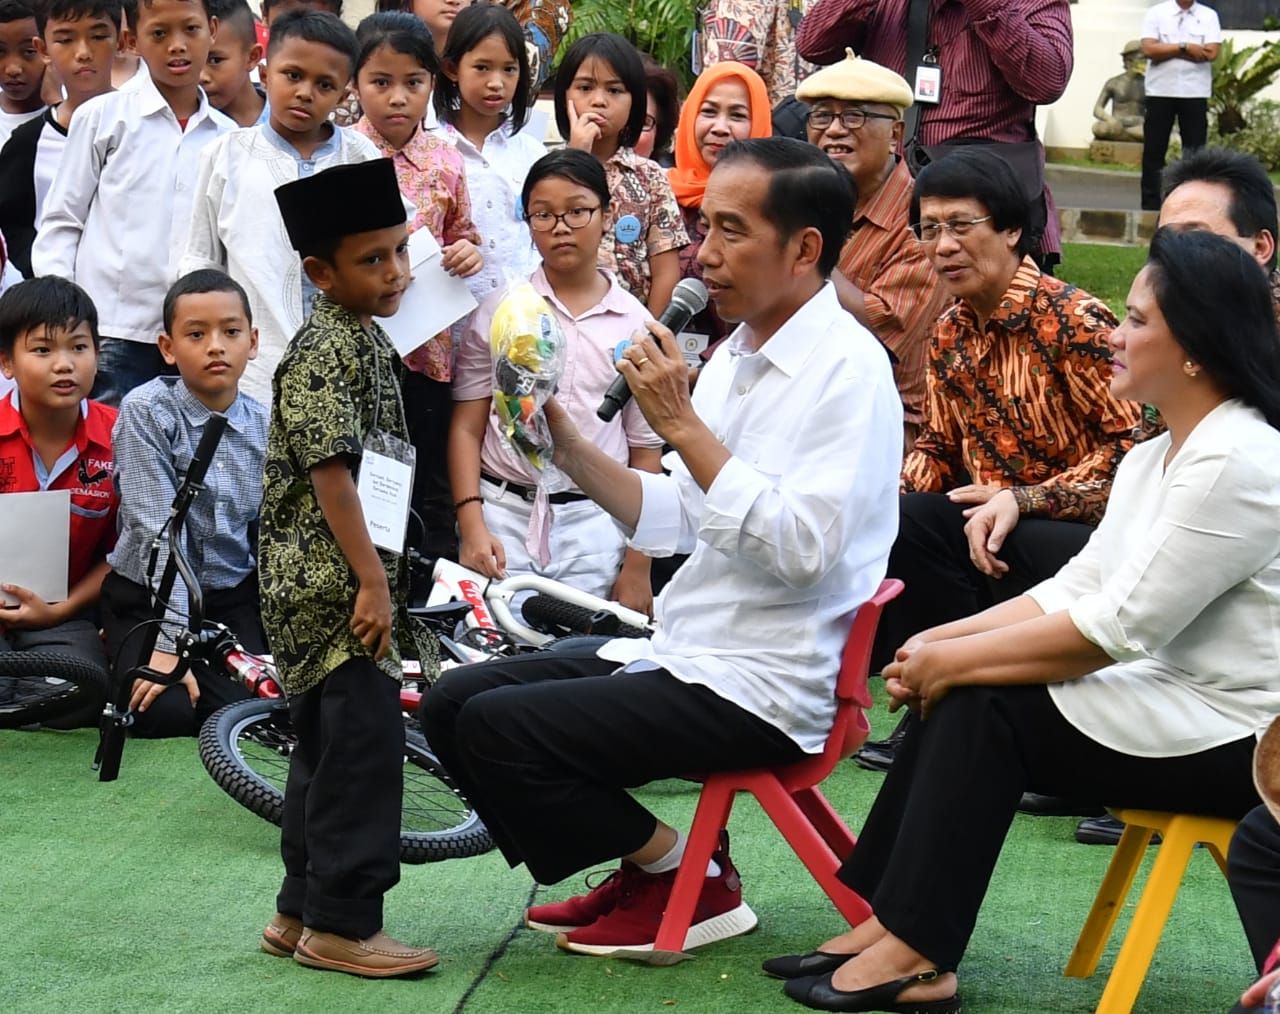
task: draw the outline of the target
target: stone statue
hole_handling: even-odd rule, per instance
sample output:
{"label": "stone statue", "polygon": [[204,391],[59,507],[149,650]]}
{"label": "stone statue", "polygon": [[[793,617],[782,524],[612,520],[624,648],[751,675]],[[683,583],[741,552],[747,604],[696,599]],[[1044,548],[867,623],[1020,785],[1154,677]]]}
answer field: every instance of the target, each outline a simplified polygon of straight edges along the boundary
{"label": "stone statue", "polygon": [[[1094,137],[1100,140],[1127,142],[1143,142],[1145,92],[1143,75],[1146,63],[1140,40],[1130,40],[1122,50],[1124,73],[1111,78],[1104,84],[1093,111],[1095,119],[1092,129]],[[1112,111],[1107,111],[1108,102]]]}

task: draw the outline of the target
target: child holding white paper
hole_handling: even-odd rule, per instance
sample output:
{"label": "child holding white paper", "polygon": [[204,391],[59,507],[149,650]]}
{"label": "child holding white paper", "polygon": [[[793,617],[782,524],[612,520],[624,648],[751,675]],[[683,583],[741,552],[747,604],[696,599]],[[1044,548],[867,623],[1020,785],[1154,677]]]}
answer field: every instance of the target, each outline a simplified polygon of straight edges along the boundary
{"label": "child holding white paper", "polygon": [[[0,369],[17,387],[0,404],[0,493],[64,490],[70,494],[66,595],[53,603],[6,577],[5,562],[19,558],[13,548],[25,533],[0,524],[0,651],[47,650],[84,657],[106,669],[106,656],[98,631],[96,611],[101,585],[108,570],[106,555],[115,543],[118,499],[112,480],[114,468],[111,434],[117,410],[87,399],[96,375],[99,338],[97,309],[82,288],[55,275],[13,285],[0,296]],[[96,701],[52,724],[68,727],[94,724],[102,702]]]}
{"label": "child holding white paper", "polygon": [[[465,278],[479,273],[485,263],[478,247],[481,237],[473,222],[462,157],[454,147],[424,130],[422,124],[439,68],[429,30],[421,19],[406,12],[383,12],[364,18],[357,31],[360,48],[356,64],[356,89],[365,115],[353,128],[366,136],[394,165],[401,193],[418,209],[409,232],[427,228],[443,248],[441,265],[450,274]],[[433,335],[424,332],[421,346],[405,356],[404,396],[410,437],[419,454],[412,503],[426,527],[423,549],[430,555],[453,556],[456,550],[450,492],[445,457],[452,400],[450,391],[454,354],[452,328]]]}
{"label": "child holding white paper", "polygon": [[178,269],[181,276],[203,267],[224,270],[247,290],[260,341],[258,358],[250,362],[241,381],[241,390],[263,404],[270,404],[272,375],[288,344],[309,313],[316,289],[301,269],[275,205],[274,191],[282,184],[329,168],[379,158],[379,152],[367,139],[352,130],[335,126],[328,118],[341,101],[354,67],[358,47],[353,31],[332,13],[304,9],[281,14],[272,25],[264,83],[271,109],[268,122],[224,134],[203,151],[197,176],[188,245]]}

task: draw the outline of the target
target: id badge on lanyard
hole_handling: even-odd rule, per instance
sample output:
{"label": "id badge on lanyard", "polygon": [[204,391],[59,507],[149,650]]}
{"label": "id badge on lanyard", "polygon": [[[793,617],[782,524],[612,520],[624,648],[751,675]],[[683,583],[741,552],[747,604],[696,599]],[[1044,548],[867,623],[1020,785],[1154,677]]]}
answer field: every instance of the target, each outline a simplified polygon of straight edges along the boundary
{"label": "id badge on lanyard", "polygon": [[398,554],[404,553],[417,450],[409,443],[393,433],[381,429],[381,373],[376,341],[374,347],[376,394],[373,424],[364,442],[357,482],[357,491],[369,536],[376,547]]}
{"label": "id badge on lanyard", "polygon": [[941,102],[942,90],[942,71],[936,50],[931,50],[924,55],[921,63],[914,68],[913,95],[915,102],[933,105],[937,105]]}

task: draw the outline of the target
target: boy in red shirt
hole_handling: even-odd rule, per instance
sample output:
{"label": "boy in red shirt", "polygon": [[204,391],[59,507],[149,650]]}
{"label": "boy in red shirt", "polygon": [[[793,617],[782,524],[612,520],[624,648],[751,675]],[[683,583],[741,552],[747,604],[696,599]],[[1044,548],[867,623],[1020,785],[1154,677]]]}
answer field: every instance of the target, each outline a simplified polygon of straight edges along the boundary
{"label": "boy in red shirt", "polygon": [[[29,589],[4,581],[5,541],[22,537],[20,532],[0,534],[0,650],[42,650],[79,655],[106,668],[105,652],[98,632],[96,606],[102,581],[108,570],[105,556],[115,541],[118,498],[113,484],[114,462],[110,437],[117,410],[87,399],[95,379],[99,336],[96,307],[83,290],[62,278],[51,276],[18,283],[0,296],[0,369],[17,387],[0,402],[0,493],[70,490],[68,592],[65,600],[50,604]],[[95,723],[99,701],[78,716],[86,725]]]}

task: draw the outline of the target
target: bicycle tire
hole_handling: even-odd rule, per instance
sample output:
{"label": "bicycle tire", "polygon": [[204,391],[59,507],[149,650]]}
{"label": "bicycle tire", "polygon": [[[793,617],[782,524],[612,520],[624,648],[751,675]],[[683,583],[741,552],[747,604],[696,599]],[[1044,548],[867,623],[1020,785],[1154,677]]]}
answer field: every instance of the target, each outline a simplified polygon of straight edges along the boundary
{"label": "bicycle tire", "polygon": [[61,716],[95,701],[105,702],[109,681],[106,672],[94,663],[82,657],[50,652],[33,652],[17,651],[0,653],[0,729],[18,728]]}
{"label": "bicycle tire", "polygon": [[[283,811],[283,793],[290,755],[296,741],[286,704],[281,700],[255,699],[229,704],[209,717],[199,735],[199,756],[216,783],[239,804],[260,817],[279,827]],[[401,862],[415,864],[480,855],[495,847],[489,833],[429,748],[423,736],[406,715],[405,779],[400,848]]]}
{"label": "bicycle tire", "polygon": [[[523,603],[521,611],[525,619],[530,625],[547,633],[593,634],[593,610],[545,594],[535,594]],[[617,631],[607,636],[614,637],[644,638],[650,636],[651,631],[620,622]]]}

